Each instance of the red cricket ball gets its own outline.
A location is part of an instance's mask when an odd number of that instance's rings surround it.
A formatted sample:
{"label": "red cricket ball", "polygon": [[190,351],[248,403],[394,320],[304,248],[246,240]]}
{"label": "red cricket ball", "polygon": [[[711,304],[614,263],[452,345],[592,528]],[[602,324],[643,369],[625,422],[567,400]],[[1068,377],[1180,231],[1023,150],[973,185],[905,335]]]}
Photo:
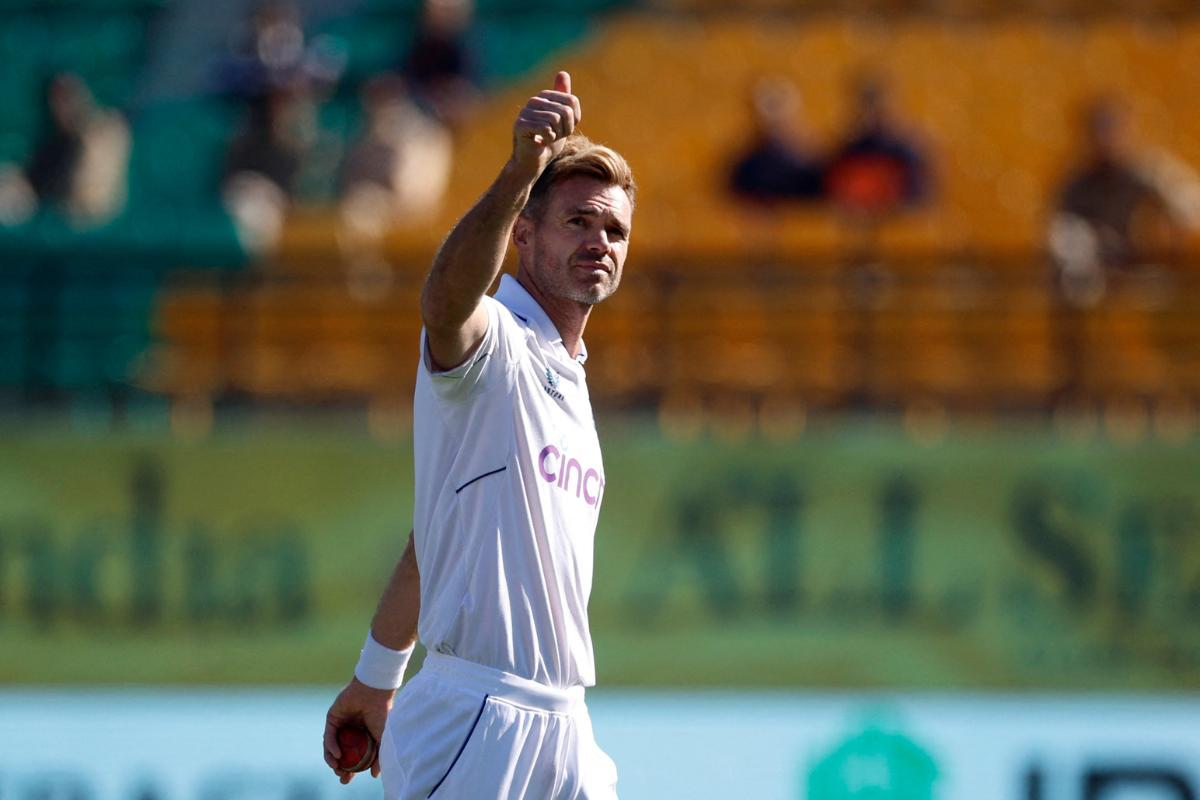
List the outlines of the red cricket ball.
{"label": "red cricket ball", "polygon": [[345,726],[338,729],[337,734],[337,740],[341,753],[338,763],[339,769],[351,772],[361,772],[370,768],[375,759],[378,747],[376,741],[367,729],[357,726]]}

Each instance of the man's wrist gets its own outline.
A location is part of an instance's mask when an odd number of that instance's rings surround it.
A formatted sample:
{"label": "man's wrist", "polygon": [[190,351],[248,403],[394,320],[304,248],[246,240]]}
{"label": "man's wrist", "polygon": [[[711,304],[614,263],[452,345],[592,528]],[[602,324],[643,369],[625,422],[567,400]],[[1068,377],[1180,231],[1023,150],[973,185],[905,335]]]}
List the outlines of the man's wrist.
{"label": "man's wrist", "polygon": [[415,643],[402,650],[394,650],[378,642],[369,631],[353,675],[359,682],[371,688],[385,690],[394,690],[400,686],[403,680],[405,670],[415,648]]}
{"label": "man's wrist", "polygon": [[364,684],[355,674],[351,679],[350,684],[356,691],[368,693],[374,695],[379,695],[394,696],[399,689],[381,689]]}
{"label": "man's wrist", "polygon": [[506,194],[512,194],[522,209],[533,186],[542,173],[543,166],[537,163],[528,164],[511,157],[502,168],[496,182],[497,186],[504,190]]}

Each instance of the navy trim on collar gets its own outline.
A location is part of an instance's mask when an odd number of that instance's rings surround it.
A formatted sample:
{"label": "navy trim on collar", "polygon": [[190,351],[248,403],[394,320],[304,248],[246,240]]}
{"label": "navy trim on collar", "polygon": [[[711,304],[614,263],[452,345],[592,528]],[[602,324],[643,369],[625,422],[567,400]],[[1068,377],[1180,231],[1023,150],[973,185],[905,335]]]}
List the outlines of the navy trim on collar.
{"label": "navy trim on collar", "polygon": [[[549,343],[562,343],[562,338],[556,326],[533,296],[511,274],[503,274],[494,298],[508,309],[512,314],[523,322],[534,326],[542,338]],[[579,354],[575,360],[582,364],[587,360],[587,347],[581,340]]]}

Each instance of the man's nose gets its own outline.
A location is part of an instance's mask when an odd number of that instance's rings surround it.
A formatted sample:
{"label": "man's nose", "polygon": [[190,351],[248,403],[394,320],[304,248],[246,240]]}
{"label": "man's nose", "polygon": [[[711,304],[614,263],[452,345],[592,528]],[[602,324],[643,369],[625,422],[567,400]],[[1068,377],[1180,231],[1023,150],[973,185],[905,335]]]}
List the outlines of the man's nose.
{"label": "man's nose", "polygon": [[599,228],[591,233],[585,242],[585,246],[590,253],[607,253],[609,249],[609,242],[607,233],[603,228]]}

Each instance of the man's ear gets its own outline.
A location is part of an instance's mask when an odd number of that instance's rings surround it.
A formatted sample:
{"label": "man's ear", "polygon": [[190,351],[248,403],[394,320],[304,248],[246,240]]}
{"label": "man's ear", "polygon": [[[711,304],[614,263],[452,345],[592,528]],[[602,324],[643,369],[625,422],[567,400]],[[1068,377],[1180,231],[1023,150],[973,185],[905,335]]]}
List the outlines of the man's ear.
{"label": "man's ear", "polygon": [[532,239],[534,224],[526,215],[519,215],[514,224],[512,237],[515,245],[520,249],[528,247]]}

